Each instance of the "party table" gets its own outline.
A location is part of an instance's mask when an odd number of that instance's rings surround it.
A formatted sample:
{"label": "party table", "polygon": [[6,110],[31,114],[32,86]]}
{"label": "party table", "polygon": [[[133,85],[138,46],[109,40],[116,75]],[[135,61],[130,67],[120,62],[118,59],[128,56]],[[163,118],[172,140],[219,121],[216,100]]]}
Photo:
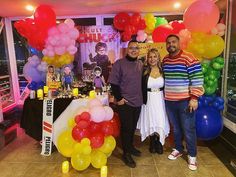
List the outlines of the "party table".
{"label": "party table", "polygon": [[[24,103],[23,107],[23,111],[20,124],[21,128],[23,128],[24,129],[26,134],[38,141],[40,141],[42,138],[42,127],[43,107],[43,100],[33,99],[31,99],[27,98]],[[53,119],[54,122],[59,116],[68,106],[72,101],[74,99],[70,98],[58,98],[54,100]]]}
{"label": "party table", "polygon": [[[78,108],[83,107],[81,106],[86,106],[89,99],[87,98],[80,99],[64,98],[58,98],[54,100],[53,117],[53,141],[55,144],[55,137],[57,137],[61,132],[67,128],[68,120],[76,115]],[[20,126],[24,129],[26,134],[38,141],[42,140],[42,130],[43,108],[43,100],[33,99],[31,99],[27,98],[24,103],[22,116],[21,119]],[[108,98],[107,94],[104,94],[96,97],[101,100],[101,101],[104,105],[108,105]]]}

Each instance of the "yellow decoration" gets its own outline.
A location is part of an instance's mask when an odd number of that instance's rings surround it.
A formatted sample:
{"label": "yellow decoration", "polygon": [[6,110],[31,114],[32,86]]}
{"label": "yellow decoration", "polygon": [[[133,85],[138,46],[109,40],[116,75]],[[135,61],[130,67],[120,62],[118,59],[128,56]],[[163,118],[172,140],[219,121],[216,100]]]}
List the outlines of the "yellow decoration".
{"label": "yellow decoration", "polygon": [[78,96],[79,90],[78,92],[78,88],[73,88],[72,92],[73,96],[76,96],[74,97]]}
{"label": "yellow decoration", "polygon": [[108,169],[107,171],[107,166],[102,166],[100,172],[100,177],[107,177]]}
{"label": "yellow decoration", "polygon": [[49,89],[48,86],[44,86],[43,89],[44,93],[47,94]]}
{"label": "yellow decoration", "polygon": [[94,99],[92,98],[96,98],[96,94],[95,90],[93,90],[89,92],[89,98]]}
{"label": "yellow decoration", "polygon": [[62,173],[64,173],[64,174],[69,172],[69,162],[68,161],[64,161],[62,164]]}
{"label": "yellow decoration", "polygon": [[42,89],[38,89],[37,92],[37,98],[39,99],[43,99],[43,90]]}

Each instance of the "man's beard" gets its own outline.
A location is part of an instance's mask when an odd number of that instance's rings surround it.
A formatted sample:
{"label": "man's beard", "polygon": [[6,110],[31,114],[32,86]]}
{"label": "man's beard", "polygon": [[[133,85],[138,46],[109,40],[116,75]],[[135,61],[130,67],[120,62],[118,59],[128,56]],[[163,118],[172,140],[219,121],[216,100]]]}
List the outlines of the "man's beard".
{"label": "man's beard", "polygon": [[167,50],[168,52],[172,54],[172,53],[176,53],[177,52],[177,48],[175,47],[169,47]]}

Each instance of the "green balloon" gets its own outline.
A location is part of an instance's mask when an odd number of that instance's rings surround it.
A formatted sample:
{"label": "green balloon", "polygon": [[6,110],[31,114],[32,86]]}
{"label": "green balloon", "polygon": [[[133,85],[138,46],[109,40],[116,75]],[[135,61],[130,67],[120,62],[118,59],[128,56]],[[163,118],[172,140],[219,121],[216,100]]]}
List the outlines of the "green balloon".
{"label": "green balloon", "polygon": [[222,69],[224,66],[224,64],[221,64],[217,62],[214,62],[212,65],[212,67],[216,70],[222,70]]}
{"label": "green balloon", "polygon": [[208,80],[206,83],[207,87],[213,87],[217,84],[217,80]]}
{"label": "green balloon", "polygon": [[207,95],[211,95],[215,93],[216,89],[215,87],[209,87],[205,85],[204,86],[206,96]]}
{"label": "green balloon", "polygon": [[204,66],[202,66],[202,70],[203,74],[207,73],[208,68]]}
{"label": "green balloon", "polygon": [[209,75],[213,75],[217,78],[219,78],[221,74],[220,75],[220,71],[215,70],[211,67],[209,67],[207,72],[206,75],[211,76]]}
{"label": "green balloon", "polygon": [[156,17],[156,22],[155,27],[157,27],[161,25],[168,24],[168,21],[163,17]]}
{"label": "green balloon", "polygon": [[220,57],[216,57],[214,60],[218,63],[220,64],[224,64],[224,58]]}

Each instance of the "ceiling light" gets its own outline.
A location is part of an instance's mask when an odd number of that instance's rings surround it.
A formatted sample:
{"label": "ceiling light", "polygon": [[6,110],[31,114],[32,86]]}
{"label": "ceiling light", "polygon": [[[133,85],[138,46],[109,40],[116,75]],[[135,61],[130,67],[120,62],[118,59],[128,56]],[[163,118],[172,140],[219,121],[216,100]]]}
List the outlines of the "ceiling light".
{"label": "ceiling light", "polygon": [[32,5],[28,5],[24,7],[26,8],[26,10],[30,11],[34,11],[34,7]]}
{"label": "ceiling light", "polygon": [[173,5],[175,9],[176,9],[180,8],[181,4],[179,2],[175,2],[177,3],[173,3],[175,4]]}

